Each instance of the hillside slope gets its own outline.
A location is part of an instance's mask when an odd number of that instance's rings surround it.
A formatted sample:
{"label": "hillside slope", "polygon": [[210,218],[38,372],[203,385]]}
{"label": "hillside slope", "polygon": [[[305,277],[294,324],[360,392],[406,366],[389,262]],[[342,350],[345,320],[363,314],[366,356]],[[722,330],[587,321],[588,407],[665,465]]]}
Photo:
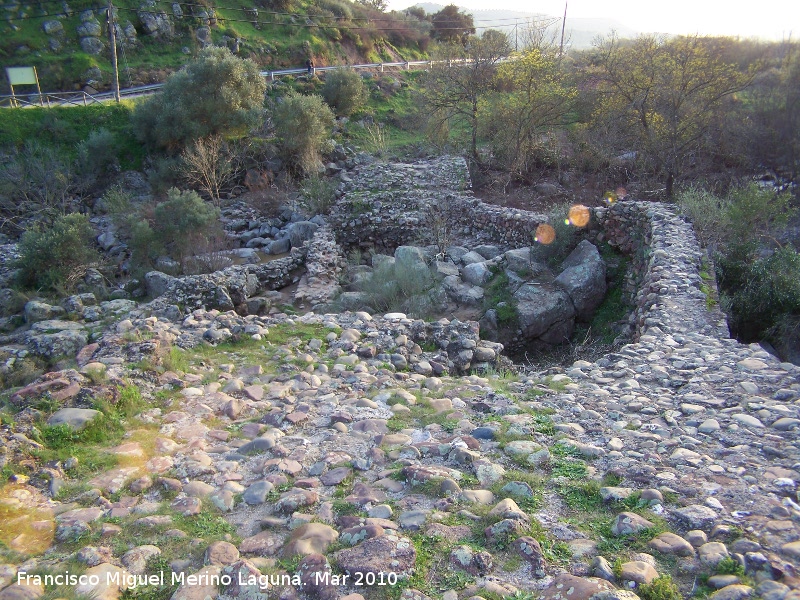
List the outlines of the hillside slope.
{"label": "hillside slope", "polygon": [[[121,83],[122,87],[159,81],[208,44],[226,45],[240,56],[251,58],[264,67],[300,67],[311,56],[317,65],[412,59],[422,56],[428,38],[427,25],[398,13],[385,14],[345,0],[327,0],[320,2],[296,0],[283,10],[264,8],[267,3],[251,0],[226,0],[213,6],[205,0],[194,2],[171,2],[151,0],[114,0]],[[38,2],[12,2],[0,8],[0,66],[37,66],[43,91],[79,89],[87,85],[100,89],[109,88],[112,74],[106,22],[106,3],[101,0],[42,0]],[[3,72],[3,89],[9,89]]]}

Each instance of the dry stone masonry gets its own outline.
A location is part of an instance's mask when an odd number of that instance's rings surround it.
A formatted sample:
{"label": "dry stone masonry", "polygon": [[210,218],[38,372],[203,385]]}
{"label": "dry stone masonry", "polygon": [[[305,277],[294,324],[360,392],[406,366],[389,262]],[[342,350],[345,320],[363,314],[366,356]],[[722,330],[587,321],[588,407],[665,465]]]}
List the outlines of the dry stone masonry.
{"label": "dry stone masonry", "polygon": [[[336,274],[343,264],[331,232],[346,246],[361,243],[388,251],[411,241],[416,199],[450,198],[470,216],[459,224],[468,252],[491,244],[502,254],[527,246],[541,216],[482,205],[466,192],[461,159],[447,158],[410,165],[371,165],[343,175],[343,205],[361,203],[362,211],[335,212],[331,229],[321,224],[307,244],[280,260],[182,280],[151,274],[149,285],[164,287],[160,298],[119,312],[82,294],[61,307],[32,305],[26,313],[34,325],[62,320],[67,313],[89,332],[73,367],[51,372],[9,396],[18,413],[0,428],[2,465],[29,464],[28,472],[15,474],[1,505],[23,523],[36,522],[44,542],[22,536],[2,538],[15,553],[0,568],[0,600],[41,598],[45,587],[16,581],[19,571],[63,569],[77,560],[91,573],[143,573],[154,564],[183,576],[209,576],[171,588],[172,600],[212,597],[362,600],[366,597],[451,600],[508,597],[584,600],[635,600],[659,576],[670,575],[685,598],[703,581],[703,592],[715,600],[797,600],[800,596],[800,503],[800,368],[728,338],[723,315],[707,301],[700,274],[704,260],[690,227],[666,205],[628,201],[594,211],[585,242],[606,240],[631,256],[634,309],[630,321],[635,341],[600,359],[538,373],[508,370],[499,345],[479,340],[477,322],[413,320],[402,314],[371,315],[363,312],[288,314],[279,307],[242,311],[250,300],[264,297],[304,260],[312,262],[301,288],[308,304],[327,302],[326,269]],[[125,421],[125,437],[102,451],[119,458],[117,466],[87,475],[73,458],[39,465],[32,458],[43,418],[77,430],[98,418],[89,401],[132,383],[141,391],[146,406]],[[120,586],[90,586],[83,590],[105,600],[118,600]],[[399,582],[394,589],[357,586],[390,574]],[[46,415],[39,400],[45,392],[59,407]],[[183,348],[184,363],[173,361],[174,347]],[[236,575],[217,583],[207,577]]]}

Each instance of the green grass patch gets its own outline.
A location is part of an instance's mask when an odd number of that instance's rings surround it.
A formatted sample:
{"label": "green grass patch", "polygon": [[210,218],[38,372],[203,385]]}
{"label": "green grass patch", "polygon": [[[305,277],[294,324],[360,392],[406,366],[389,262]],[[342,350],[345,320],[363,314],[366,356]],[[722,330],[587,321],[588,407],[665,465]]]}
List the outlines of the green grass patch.
{"label": "green grass patch", "polygon": [[519,315],[516,302],[511,291],[509,278],[505,272],[496,268],[492,268],[493,275],[489,282],[485,287],[484,308],[496,310],[498,324],[504,327],[511,327],[515,326],[519,319]]}
{"label": "green grass patch", "polygon": [[588,474],[588,468],[585,462],[578,459],[567,458],[563,459],[554,460],[551,466],[551,473],[553,477],[565,477],[571,480],[582,480],[586,478]]}
{"label": "green grass patch", "polygon": [[106,129],[112,134],[117,152],[117,157],[123,169],[141,169],[145,153],[144,147],[136,139],[130,121],[133,103],[125,102],[118,104],[97,104],[85,106],[7,110],[0,111],[0,146],[7,148],[21,148],[26,141],[33,140],[44,146],[56,149],[60,155],[73,159],[77,157],[77,145],[88,138],[92,132],[102,128]]}
{"label": "green grass patch", "polygon": [[226,539],[227,536],[236,536],[236,531],[235,527],[225,520],[222,516],[211,511],[203,511],[196,515],[188,516],[180,515],[174,516],[175,526],[189,534],[190,536],[202,538],[208,542]]}

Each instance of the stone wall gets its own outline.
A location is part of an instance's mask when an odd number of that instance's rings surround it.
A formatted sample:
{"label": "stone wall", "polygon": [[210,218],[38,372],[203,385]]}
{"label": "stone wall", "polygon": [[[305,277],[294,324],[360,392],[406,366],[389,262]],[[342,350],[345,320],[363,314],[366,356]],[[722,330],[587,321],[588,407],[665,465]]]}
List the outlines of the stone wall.
{"label": "stone wall", "polygon": [[345,193],[330,218],[340,244],[347,248],[354,247],[370,248],[390,253],[400,245],[418,245],[436,242],[432,238],[432,221],[441,220],[447,224],[453,235],[468,236],[512,249],[530,245],[537,225],[547,218],[543,215],[486,204],[475,198],[468,189],[469,174],[464,158],[446,156],[415,164],[371,164],[360,168],[345,186]]}
{"label": "stone wall", "polygon": [[[538,224],[548,221],[545,215],[483,203],[472,196],[467,186],[459,183],[468,179],[466,163],[461,157],[441,157],[413,165],[369,165],[351,175],[352,181],[346,185],[345,194],[331,218],[338,242],[346,247],[359,246],[385,251],[401,245],[430,243],[430,218],[444,217],[450,224],[455,235],[482,243],[491,243],[507,249],[530,246]],[[692,331],[720,337],[729,336],[725,316],[700,288],[703,283],[700,274],[704,257],[690,225],[668,204],[625,200],[610,207],[594,208],[584,234],[592,241],[606,241],[631,258],[628,291],[635,307],[630,319],[635,338],[654,329],[670,333]],[[424,178],[432,173],[440,174],[425,183]],[[706,284],[712,291],[716,287],[711,279]]]}
{"label": "stone wall", "polygon": [[201,308],[228,310],[239,309],[247,300],[267,291],[280,289],[299,280],[298,269],[303,266],[308,251],[306,247],[292,249],[289,256],[265,263],[237,265],[209,274],[180,277],[173,277],[157,271],[148,272],[145,277],[148,294],[156,298],[152,305],[153,309],[174,305],[190,310]]}
{"label": "stone wall", "polygon": [[[671,334],[694,332],[721,338],[729,337],[729,333],[725,316],[714,301],[701,288],[704,282],[700,275],[706,258],[698,243],[690,224],[677,214],[672,206],[653,202],[620,202],[609,208],[595,208],[589,234],[599,241],[605,240],[631,258],[631,274],[635,290],[633,301],[635,308],[630,320],[637,336],[660,332]],[[706,284],[710,293],[715,289],[712,278]],[[708,266],[706,270],[713,279],[713,269]]]}

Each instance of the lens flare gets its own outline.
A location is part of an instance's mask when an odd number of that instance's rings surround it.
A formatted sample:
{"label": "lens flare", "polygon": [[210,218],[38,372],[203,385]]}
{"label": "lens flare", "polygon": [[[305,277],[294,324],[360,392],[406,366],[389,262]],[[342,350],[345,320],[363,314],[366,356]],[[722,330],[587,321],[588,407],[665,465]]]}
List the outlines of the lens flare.
{"label": "lens flare", "polygon": [[56,528],[53,511],[45,497],[35,489],[28,486],[16,484],[9,484],[0,489],[0,542],[12,550],[27,554],[41,554],[52,545]]}
{"label": "lens flare", "polygon": [[590,222],[590,211],[586,206],[580,205],[573,205],[570,209],[568,219],[564,222],[578,227],[585,227]]}
{"label": "lens flare", "polygon": [[539,243],[546,245],[550,244],[555,240],[556,234],[555,230],[550,224],[543,223],[538,226],[536,230],[534,240]]}

